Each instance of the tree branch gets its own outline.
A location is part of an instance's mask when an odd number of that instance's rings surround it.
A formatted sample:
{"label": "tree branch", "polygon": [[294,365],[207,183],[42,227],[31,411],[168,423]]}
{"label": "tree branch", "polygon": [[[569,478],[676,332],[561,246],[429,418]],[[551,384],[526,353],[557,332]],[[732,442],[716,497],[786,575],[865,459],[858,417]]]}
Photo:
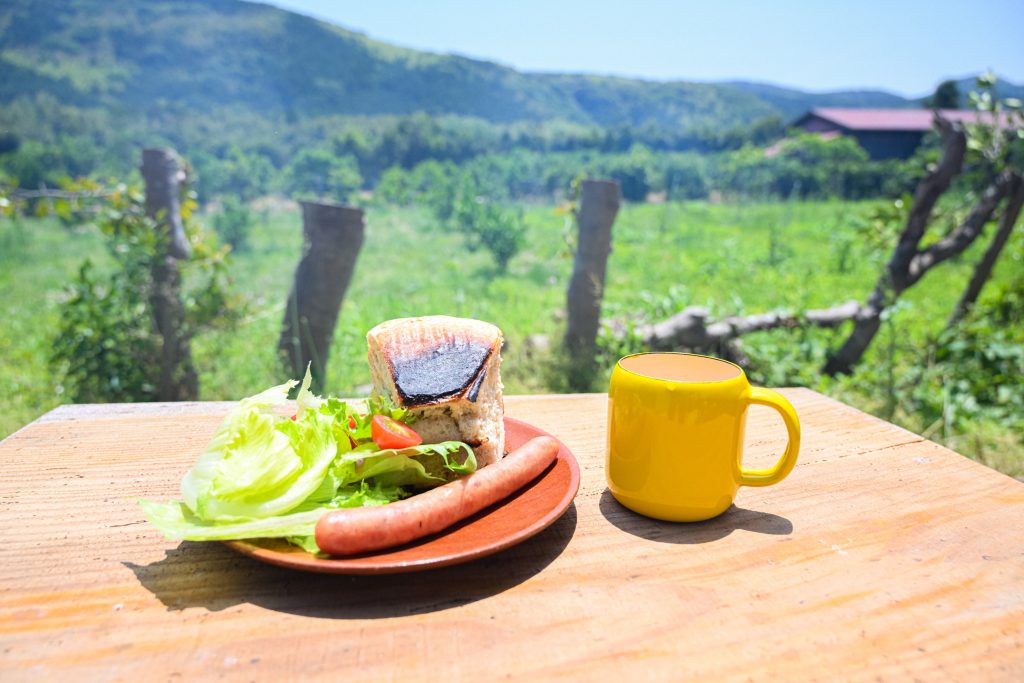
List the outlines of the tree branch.
{"label": "tree branch", "polygon": [[984,192],[981,198],[964,221],[960,225],[941,240],[918,252],[910,261],[906,280],[907,288],[917,282],[929,269],[942,262],[965,251],[980,234],[998,205],[1013,190],[1015,174],[1008,170],[1001,173]]}
{"label": "tree branch", "polygon": [[949,188],[952,181],[962,170],[967,148],[967,138],[962,125],[948,121],[936,113],[934,123],[943,140],[943,154],[939,164],[920,181],[915,192],[913,203],[898,242],[889,261],[868,298],[855,317],[855,324],[841,347],[829,357],[823,368],[823,373],[833,376],[850,372],[863,356],[881,326],[881,314],[903,291],[916,282],[927,269],[920,260],[912,272],[912,266],[920,254],[919,247],[937,201]]}
{"label": "tree branch", "polygon": [[[697,350],[715,350],[741,336],[756,332],[784,328],[814,327],[833,328],[845,321],[854,319],[861,313],[861,307],[856,301],[850,301],[827,309],[809,310],[802,313],[779,312],[741,316],[731,316],[711,324],[707,323],[708,311],[701,307],[689,307],[661,322],[637,327],[635,331],[645,345],[654,350],[668,350],[682,348]],[[620,326],[616,326],[620,332],[625,332]]]}
{"label": "tree branch", "polygon": [[1024,178],[1015,174],[1007,203],[1000,218],[999,226],[983,256],[975,268],[970,281],[961,298],[958,302],[946,326],[953,327],[975,303],[984,285],[989,278],[994,267],[1014,228],[1024,203]]}
{"label": "tree branch", "polygon": [[934,124],[941,134],[944,152],[940,161],[918,184],[905,226],[888,266],[888,270],[894,286],[898,289],[907,288],[902,280],[924,234],[936,203],[943,193],[947,191],[953,179],[961,172],[967,148],[966,135],[960,123],[952,123],[935,113]]}

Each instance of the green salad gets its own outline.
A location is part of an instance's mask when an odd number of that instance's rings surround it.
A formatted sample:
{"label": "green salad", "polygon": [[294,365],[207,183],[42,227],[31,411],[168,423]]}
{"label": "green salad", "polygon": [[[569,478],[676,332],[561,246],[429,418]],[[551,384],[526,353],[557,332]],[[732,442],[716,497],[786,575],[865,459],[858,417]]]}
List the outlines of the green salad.
{"label": "green salad", "polygon": [[319,552],[313,536],[316,523],[324,513],[332,509],[382,505],[407,497],[419,489],[440,485],[448,480],[440,473],[470,474],[477,468],[473,452],[467,444],[455,441],[424,445],[408,423],[408,414],[381,397],[352,401],[316,397],[309,391],[310,377],[308,370],[297,394],[297,413],[289,418],[280,412],[298,381],[293,380],[242,400],[222,422],[208,446],[180,483],[182,500],[165,503],[139,500],[147,519],[170,539],[204,541],[261,538],[283,538],[313,553]]}

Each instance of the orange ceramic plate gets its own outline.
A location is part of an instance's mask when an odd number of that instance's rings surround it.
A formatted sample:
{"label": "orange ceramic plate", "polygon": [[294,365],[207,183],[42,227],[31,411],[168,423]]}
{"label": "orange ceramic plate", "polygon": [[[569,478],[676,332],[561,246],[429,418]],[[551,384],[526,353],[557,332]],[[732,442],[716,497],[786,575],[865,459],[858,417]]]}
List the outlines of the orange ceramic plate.
{"label": "orange ceramic plate", "polygon": [[[325,573],[357,574],[397,573],[440,567],[460,563],[493,554],[534,536],[558,519],[570,505],[578,489],[580,476],[578,464],[569,449],[559,441],[560,448],[555,461],[542,475],[510,497],[488,508],[439,534],[402,546],[379,552],[341,558],[319,558],[279,539],[261,539],[225,542],[230,548],[261,561],[293,569]],[[537,428],[512,418],[505,418],[506,448],[510,452],[533,437],[549,434]]]}

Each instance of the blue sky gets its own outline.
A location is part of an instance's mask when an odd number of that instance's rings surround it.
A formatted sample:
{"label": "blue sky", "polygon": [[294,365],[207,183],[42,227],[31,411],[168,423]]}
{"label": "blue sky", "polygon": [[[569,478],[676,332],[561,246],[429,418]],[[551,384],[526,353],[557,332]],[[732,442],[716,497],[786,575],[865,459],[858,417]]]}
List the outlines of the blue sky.
{"label": "blue sky", "polygon": [[453,53],[495,61],[529,71],[587,72],[648,78],[708,81],[737,79],[764,81],[813,90],[877,87],[910,96],[929,93],[943,76],[958,77],[990,69],[1016,83],[1024,82],[1024,0],[940,0],[910,2],[871,0],[850,2],[724,1],[618,0],[528,0],[498,3],[484,0],[379,0],[356,2],[321,0],[274,0],[271,4],[325,19],[389,43],[438,52]]}

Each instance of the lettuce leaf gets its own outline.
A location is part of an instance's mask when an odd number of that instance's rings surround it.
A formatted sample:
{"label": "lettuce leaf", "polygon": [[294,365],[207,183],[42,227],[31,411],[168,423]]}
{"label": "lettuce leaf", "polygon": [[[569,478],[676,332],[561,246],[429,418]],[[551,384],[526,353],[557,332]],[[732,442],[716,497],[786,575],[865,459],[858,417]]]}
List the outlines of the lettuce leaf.
{"label": "lettuce leaf", "polygon": [[407,419],[406,412],[379,398],[357,401],[318,398],[309,391],[311,375],[308,369],[296,395],[297,413],[291,420],[280,413],[298,382],[293,380],[240,401],[219,426],[208,446],[181,482],[182,501],[161,502],[139,501],[148,520],[170,539],[206,541],[257,538],[285,538],[311,552],[317,551],[313,535],[316,523],[330,509],[388,504],[412,494],[409,489],[436,486],[446,481],[445,470],[461,475],[476,471],[477,465],[472,449],[464,443],[453,441],[401,449],[379,449],[371,440],[371,421],[374,414],[384,414],[395,419]]}
{"label": "lettuce leaf", "polygon": [[328,508],[319,508],[261,519],[251,519],[219,524],[211,524],[200,519],[182,502],[160,503],[142,500],[139,502],[148,521],[156,527],[170,540],[183,540],[206,541],[298,536],[312,535],[317,522]]}
{"label": "lettuce leaf", "polygon": [[232,522],[263,518],[286,513],[296,507],[320,487],[338,451],[338,443],[332,434],[332,420],[311,406],[311,394],[307,396],[310,377],[308,370],[299,394],[301,413],[292,421],[277,414],[273,408],[287,403],[288,391],[298,383],[291,381],[243,400],[225,419],[204,452],[183,479],[181,489],[185,504],[196,517],[207,522]]}
{"label": "lettuce leaf", "polygon": [[183,503],[175,501],[164,503],[143,500],[139,501],[147,520],[155,526],[169,539],[200,541],[235,540],[254,538],[285,538],[312,552],[318,552],[313,537],[316,524],[325,513],[333,509],[383,505],[406,497],[407,493],[399,487],[381,485],[371,486],[364,482],[338,490],[330,501],[319,503],[307,502],[291,513],[259,519],[240,520],[229,523],[211,523],[199,518]]}

